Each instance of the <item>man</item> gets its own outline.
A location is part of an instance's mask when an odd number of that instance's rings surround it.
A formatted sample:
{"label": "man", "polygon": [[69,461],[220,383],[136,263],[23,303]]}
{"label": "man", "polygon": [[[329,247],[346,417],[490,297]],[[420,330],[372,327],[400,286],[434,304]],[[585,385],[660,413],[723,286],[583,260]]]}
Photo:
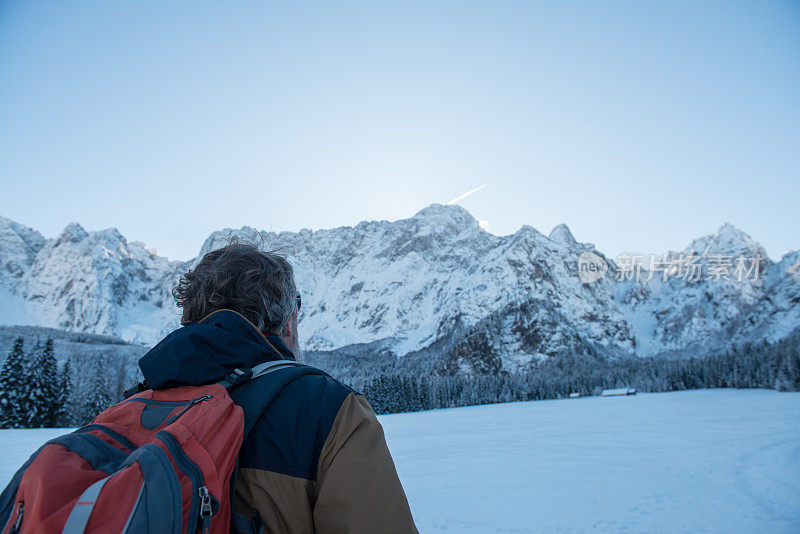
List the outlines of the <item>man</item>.
{"label": "man", "polygon": [[[241,447],[233,511],[251,519],[256,531],[260,523],[268,533],[417,533],[411,512],[378,420],[364,396],[326,375],[304,375],[289,383],[266,409]],[[160,343],[139,361],[147,385],[159,388],[202,384],[207,376],[219,376],[221,371],[249,367],[268,360],[295,359],[300,355],[298,339],[298,311],[301,304],[290,262],[277,254],[261,252],[256,245],[235,243],[206,254],[195,268],[184,275],[172,293],[183,310],[181,324],[199,326],[183,336],[171,336],[168,343]]]}

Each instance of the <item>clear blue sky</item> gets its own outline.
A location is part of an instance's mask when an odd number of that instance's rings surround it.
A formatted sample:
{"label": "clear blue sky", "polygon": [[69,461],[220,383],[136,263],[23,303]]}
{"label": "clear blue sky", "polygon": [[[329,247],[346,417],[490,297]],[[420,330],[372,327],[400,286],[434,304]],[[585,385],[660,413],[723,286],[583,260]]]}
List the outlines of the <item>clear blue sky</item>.
{"label": "clear blue sky", "polygon": [[498,234],[512,233],[526,223],[547,234],[556,223],[567,222],[578,240],[593,242],[607,255],[629,250],[652,252],[678,248],[730,221],[764,244],[773,258],[800,246],[800,1],[555,2],[362,2],[311,4],[295,2],[29,2],[0,0],[0,213],[55,237],[70,220],[92,230],[115,226],[130,240],[140,240],[175,259],[193,258],[211,230],[246,225],[275,231],[352,225],[363,219],[404,219],[432,202],[446,201],[481,184],[488,186],[460,203]]}

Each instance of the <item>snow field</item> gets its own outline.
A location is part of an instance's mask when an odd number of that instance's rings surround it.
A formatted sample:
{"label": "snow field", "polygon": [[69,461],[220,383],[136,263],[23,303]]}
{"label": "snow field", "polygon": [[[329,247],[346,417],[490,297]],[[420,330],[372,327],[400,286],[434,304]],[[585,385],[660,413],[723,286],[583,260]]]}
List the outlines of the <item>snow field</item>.
{"label": "snow field", "polygon": [[[721,532],[800,532],[800,394],[758,390],[703,390],[618,397],[573,399],[502,404],[379,416],[420,531],[424,533],[625,532],[672,533]],[[0,431],[0,484],[6,484],[20,464],[43,442],[66,431],[56,429]]]}

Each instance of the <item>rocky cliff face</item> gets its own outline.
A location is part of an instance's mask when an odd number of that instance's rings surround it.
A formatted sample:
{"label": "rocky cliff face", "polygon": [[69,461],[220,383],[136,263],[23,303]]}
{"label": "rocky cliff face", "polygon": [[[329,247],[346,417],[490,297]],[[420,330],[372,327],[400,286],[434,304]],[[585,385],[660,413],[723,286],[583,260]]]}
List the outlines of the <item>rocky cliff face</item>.
{"label": "rocky cliff face", "polygon": [[176,312],[170,296],[170,289],[182,268],[181,262],[171,262],[148,251],[141,244],[130,243],[115,229],[88,233],[78,224],[72,223],[55,239],[46,240],[37,233],[0,217],[0,260],[3,272],[0,281],[4,286],[3,303],[0,307],[0,316],[6,324],[21,323],[60,328],[66,330],[115,335],[131,341],[151,343],[177,325]]}
{"label": "rocky cliff face", "polygon": [[[608,259],[590,243],[578,243],[563,223],[546,235],[526,225],[510,236],[496,236],[481,229],[470,214],[458,206],[430,205],[411,218],[394,222],[374,221],[329,230],[271,233],[247,228],[216,231],[204,243],[199,257],[189,262],[172,262],[126,239],[114,229],[90,233],[71,223],[58,238],[47,240],[35,231],[0,217],[0,320],[112,335],[150,344],[178,325],[178,313],[169,294],[178,277],[207,253],[237,236],[283,253],[293,262],[303,299],[301,337],[305,350],[334,350],[356,346],[401,356],[431,352],[441,356],[453,372],[492,372],[518,369],[551,355],[580,353],[604,356],[704,353],[734,341],[782,338],[800,324],[800,252],[796,251],[773,263],[755,240],[727,223],[715,233],[695,240],[683,251],[667,253],[632,270],[626,258]],[[597,281],[586,283],[579,275],[578,257],[589,252],[608,269]],[[759,257],[758,273],[745,270]],[[746,259],[737,271],[738,257]]]}

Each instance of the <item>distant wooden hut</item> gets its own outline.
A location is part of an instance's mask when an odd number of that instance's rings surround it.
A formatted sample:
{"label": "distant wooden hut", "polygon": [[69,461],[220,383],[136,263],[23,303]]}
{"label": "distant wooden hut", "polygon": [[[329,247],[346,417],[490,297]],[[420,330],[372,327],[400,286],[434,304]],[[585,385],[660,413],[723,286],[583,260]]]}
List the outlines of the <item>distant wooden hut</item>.
{"label": "distant wooden hut", "polygon": [[603,390],[601,396],[605,397],[612,396],[619,396],[636,395],[636,389],[632,388],[618,388],[616,389],[609,389]]}

